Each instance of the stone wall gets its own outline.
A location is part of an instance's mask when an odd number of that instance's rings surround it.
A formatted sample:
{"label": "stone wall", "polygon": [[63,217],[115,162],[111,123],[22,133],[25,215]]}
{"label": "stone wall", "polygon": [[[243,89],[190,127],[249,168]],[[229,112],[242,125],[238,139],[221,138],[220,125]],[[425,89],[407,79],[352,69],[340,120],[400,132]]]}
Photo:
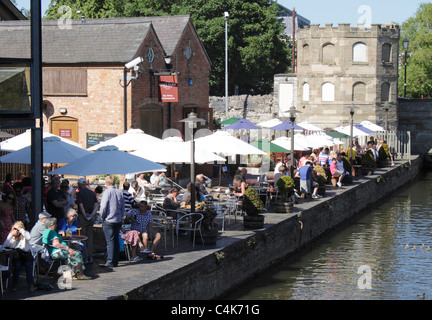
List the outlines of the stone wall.
{"label": "stone wall", "polygon": [[[227,99],[229,103],[228,108],[228,118],[235,117],[240,117],[256,123],[272,119],[276,116],[275,111],[275,101],[273,93],[268,95],[247,95],[231,96]],[[213,118],[218,122],[221,120],[225,119],[225,97],[218,97],[212,96],[209,100],[209,105],[213,110]]]}
{"label": "stone wall", "polygon": [[411,146],[413,155],[428,152],[432,145],[432,99],[408,99],[400,98],[398,101],[398,131],[411,131]]}

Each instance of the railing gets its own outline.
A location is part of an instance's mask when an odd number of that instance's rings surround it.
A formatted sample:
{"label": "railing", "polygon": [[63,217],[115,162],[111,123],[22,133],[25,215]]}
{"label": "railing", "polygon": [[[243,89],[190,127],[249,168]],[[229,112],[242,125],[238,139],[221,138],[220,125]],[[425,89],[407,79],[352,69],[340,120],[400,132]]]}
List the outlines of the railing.
{"label": "railing", "polygon": [[387,131],[387,140],[384,131],[380,131],[375,134],[376,138],[386,140],[389,147],[392,153],[394,158],[399,159],[408,159],[410,162],[411,156],[411,135],[410,131],[405,132],[401,131]]}

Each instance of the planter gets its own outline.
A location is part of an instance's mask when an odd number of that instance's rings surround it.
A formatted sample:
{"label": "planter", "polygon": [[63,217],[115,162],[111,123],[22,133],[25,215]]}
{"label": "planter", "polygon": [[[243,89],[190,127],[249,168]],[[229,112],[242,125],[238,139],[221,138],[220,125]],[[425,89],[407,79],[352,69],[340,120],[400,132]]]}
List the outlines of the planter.
{"label": "planter", "polygon": [[387,159],[385,160],[377,160],[377,167],[380,168],[384,168],[388,166],[388,161]]}
{"label": "planter", "polygon": [[274,208],[275,213],[292,213],[293,211],[293,203],[291,202],[276,202]]}
{"label": "planter", "polygon": [[243,217],[244,227],[246,229],[259,229],[263,228],[264,224],[264,215],[250,216],[246,215]]}
{"label": "planter", "polygon": [[323,196],[326,194],[326,187],[325,185],[321,185],[318,187],[318,191],[317,194]]}
{"label": "planter", "polygon": [[374,172],[375,168],[371,167],[362,167],[361,171],[363,176],[372,175]]}

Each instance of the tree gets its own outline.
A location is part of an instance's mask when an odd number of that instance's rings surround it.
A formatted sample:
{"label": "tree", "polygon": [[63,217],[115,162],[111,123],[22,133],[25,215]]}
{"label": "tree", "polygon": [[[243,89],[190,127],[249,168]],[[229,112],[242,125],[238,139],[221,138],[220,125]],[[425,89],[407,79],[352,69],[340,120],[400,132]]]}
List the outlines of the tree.
{"label": "tree", "polygon": [[46,15],[47,19],[59,19],[65,12],[57,12],[61,6],[65,5],[71,7],[71,18],[79,19],[83,13],[87,18],[127,17],[138,16],[181,15],[189,15],[208,54],[212,64],[210,79],[210,95],[224,95],[225,89],[225,24],[224,11],[229,11],[228,38],[229,93],[233,95],[236,85],[240,94],[267,94],[273,92],[273,74],[288,72],[290,64],[290,50],[287,37],[283,35],[284,26],[278,18],[277,4],[266,0],[247,1],[229,0],[129,0],[81,1],[61,0],[51,2]]}
{"label": "tree", "polygon": [[[401,59],[401,66],[399,74],[404,75],[404,62],[405,56],[402,41],[406,36],[409,42],[407,65],[407,97],[412,98],[428,98],[432,97],[432,31],[430,27],[432,24],[432,3],[422,3],[419,7],[415,15],[402,24],[400,41]],[[400,76],[399,79],[399,95],[403,97],[404,83],[404,76]]]}

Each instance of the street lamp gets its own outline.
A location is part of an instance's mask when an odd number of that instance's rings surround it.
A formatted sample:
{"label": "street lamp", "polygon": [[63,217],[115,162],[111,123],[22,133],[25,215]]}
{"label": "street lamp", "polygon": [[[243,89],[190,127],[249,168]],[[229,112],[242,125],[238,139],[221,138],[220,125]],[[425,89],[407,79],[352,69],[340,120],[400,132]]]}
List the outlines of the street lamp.
{"label": "street lamp", "polygon": [[181,120],[178,122],[184,122],[186,126],[185,127],[185,132],[187,127],[191,136],[191,161],[190,168],[191,190],[191,213],[195,213],[195,156],[195,151],[194,132],[194,128],[196,128],[198,122],[205,125],[205,120],[201,118],[197,118],[197,115],[193,112],[189,113],[187,118]]}
{"label": "street lamp", "polygon": [[228,22],[229,14],[226,10],[224,13],[225,19],[225,93],[226,97],[225,106],[225,118],[228,119]]}
{"label": "street lamp", "polygon": [[301,112],[296,109],[294,105],[290,108],[289,112],[291,125],[291,155],[290,170],[290,174],[293,179],[294,177],[294,123],[296,118],[296,114],[301,113]]}
{"label": "street lamp", "polygon": [[351,161],[351,164],[354,159],[354,153],[352,149],[353,147],[353,125],[354,125],[353,121],[353,117],[356,109],[359,109],[353,104],[350,105],[345,108],[349,108],[350,112],[351,119],[350,122],[350,136],[349,141],[350,155],[350,163]]}
{"label": "street lamp", "polygon": [[404,69],[405,74],[404,79],[404,98],[406,97],[407,81],[407,54],[409,43],[409,41],[405,35],[404,41],[403,39],[402,43],[403,41],[403,46],[405,53],[404,65],[405,71]]}
{"label": "street lamp", "polygon": [[388,112],[390,108],[390,104],[387,100],[384,104],[385,118],[385,138],[386,142],[388,138]]}

